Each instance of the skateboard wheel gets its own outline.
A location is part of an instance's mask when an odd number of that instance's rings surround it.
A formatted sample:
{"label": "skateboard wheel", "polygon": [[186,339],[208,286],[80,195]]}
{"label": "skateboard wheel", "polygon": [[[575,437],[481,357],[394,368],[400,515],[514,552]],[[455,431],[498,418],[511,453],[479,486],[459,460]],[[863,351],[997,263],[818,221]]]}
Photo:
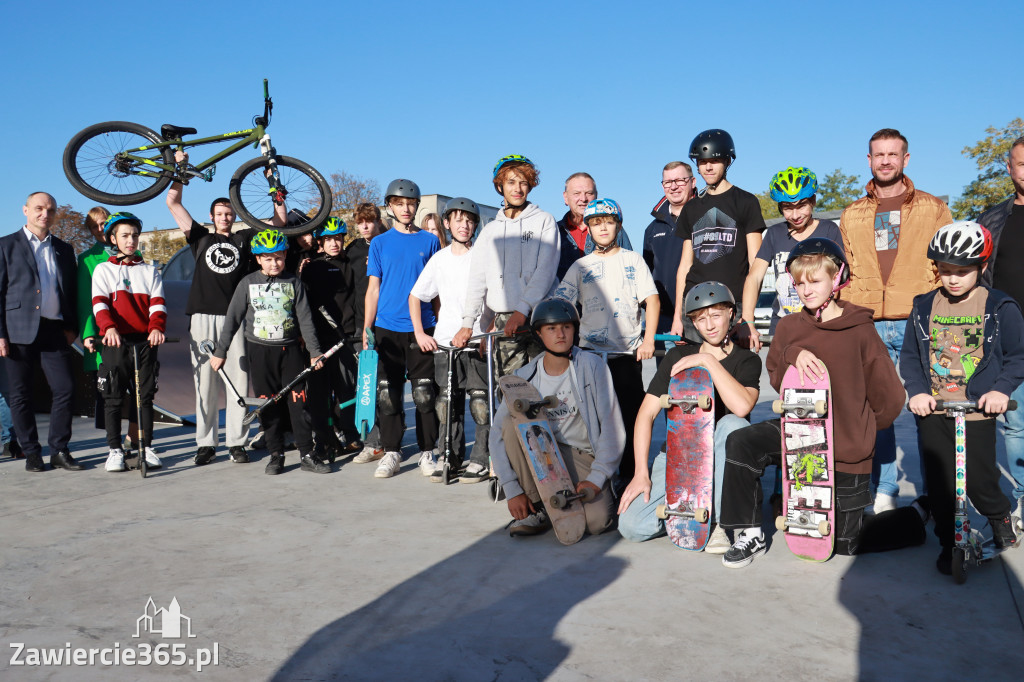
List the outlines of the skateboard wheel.
{"label": "skateboard wheel", "polygon": [[707,395],[701,395],[697,403],[700,409],[707,411],[710,410],[712,401],[711,396]]}
{"label": "skateboard wheel", "polygon": [[564,493],[560,492],[556,493],[550,497],[549,502],[554,508],[558,509],[562,509],[567,506],[568,502]]}
{"label": "skateboard wheel", "polygon": [[782,400],[774,400],[772,403],[772,409],[775,414],[783,414]]}
{"label": "skateboard wheel", "polygon": [[697,508],[693,510],[694,519],[699,522],[702,523],[706,523],[709,517],[708,509],[704,508]]}
{"label": "skateboard wheel", "polygon": [[967,578],[967,558],[965,550],[960,547],[954,547],[952,554],[952,574],[954,579],[957,584],[963,584]]}
{"label": "skateboard wheel", "polygon": [[553,409],[558,407],[559,403],[557,396],[553,395],[549,395],[544,398],[542,406],[549,409]]}
{"label": "skateboard wheel", "polygon": [[785,531],[787,526],[787,520],[785,516],[777,516],[775,520],[775,525],[777,530],[781,531]]}
{"label": "skateboard wheel", "polygon": [[663,409],[667,409],[671,407],[671,399],[669,395],[665,394],[660,396],[659,401],[660,407]]}
{"label": "skateboard wheel", "polygon": [[668,510],[666,505],[657,505],[655,512],[656,517],[662,520],[667,519],[668,515]]}
{"label": "skateboard wheel", "polygon": [[818,532],[821,536],[826,537],[830,534],[831,529],[829,521],[825,520],[820,522],[819,521],[817,528]]}
{"label": "skateboard wheel", "polygon": [[827,413],[827,401],[823,400],[819,400],[814,403],[815,412],[820,416],[825,416]]}
{"label": "skateboard wheel", "polygon": [[595,498],[596,494],[594,490],[588,487],[589,488],[585,488],[582,494],[582,501],[585,503],[591,502]]}
{"label": "skateboard wheel", "polygon": [[529,401],[519,398],[513,400],[512,406],[514,411],[521,413],[524,413],[528,411],[530,407]]}

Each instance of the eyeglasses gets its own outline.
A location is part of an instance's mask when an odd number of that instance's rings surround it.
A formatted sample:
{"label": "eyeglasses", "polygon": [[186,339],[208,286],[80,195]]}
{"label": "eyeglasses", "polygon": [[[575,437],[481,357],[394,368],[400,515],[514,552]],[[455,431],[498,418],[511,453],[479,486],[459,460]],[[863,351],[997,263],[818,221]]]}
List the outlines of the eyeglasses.
{"label": "eyeglasses", "polygon": [[687,177],[689,178],[678,179],[664,180],[661,184],[665,187],[675,186],[688,184],[689,182],[693,181],[694,177]]}

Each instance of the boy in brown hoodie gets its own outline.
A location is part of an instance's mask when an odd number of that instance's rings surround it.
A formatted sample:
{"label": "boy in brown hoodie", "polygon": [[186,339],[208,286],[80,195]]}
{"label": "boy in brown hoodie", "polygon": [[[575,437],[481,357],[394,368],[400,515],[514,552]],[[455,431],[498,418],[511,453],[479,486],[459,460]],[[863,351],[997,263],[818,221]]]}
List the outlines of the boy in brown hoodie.
{"label": "boy in brown hoodie", "polygon": [[[873,325],[871,310],[837,300],[838,291],[849,282],[851,274],[843,252],[834,242],[823,238],[812,238],[799,243],[791,252],[786,265],[805,309],[781,319],[765,363],[772,385],[777,391],[790,364],[798,368],[802,375],[816,381],[827,367],[833,391],[835,473],[837,508],[835,524],[837,554],[857,553],[862,529],[863,509],[871,503],[869,486],[876,431],[892,424],[902,409],[905,394],[901,382]],[[768,464],[780,464],[781,444],[780,419],[773,419],[733,432],[727,442],[721,518],[721,526],[734,531],[734,544],[722,558],[725,566],[740,569],[766,550],[761,524],[762,488],[759,480]],[[923,524],[919,524],[919,534],[923,540]]]}

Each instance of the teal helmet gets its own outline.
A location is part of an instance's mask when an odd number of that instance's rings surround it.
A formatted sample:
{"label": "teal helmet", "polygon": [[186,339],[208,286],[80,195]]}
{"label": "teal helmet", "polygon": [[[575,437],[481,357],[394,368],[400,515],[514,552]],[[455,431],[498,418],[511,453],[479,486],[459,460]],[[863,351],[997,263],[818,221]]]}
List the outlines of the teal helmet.
{"label": "teal helmet", "polygon": [[344,221],[337,217],[331,216],[316,233],[317,238],[321,238],[331,236],[341,236],[347,234],[347,227]]}
{"label": "teal helmet", "polygon": [[620,225],[623,223],[623,214],[621,208],[614,200],[605,198],[601,198],[591,201],[586,207],[583,216],[583,222],[588,225],[591,218],[599,216],[611,216],[617,219]]}
{"label": "teal helmet", "polygon": [[251,246],[253,255],[260,255],[286,251],[288,247],[287,240],[283,233],[275,229],[266,229],[257,233],[251,240]]}
{"label": "teal helmet", "polygon": [[818,185],[815,173],[804,167],[790,167],[775,174],[770,183],[770,197],[777,202],[794,203],[816,195]]}
{"label": "teal helmet", "polygon": [[138,217],[131,213],[126,211],[120,211],[110,215],[104,224],[103,230],[105,239],[110,242],[114,228],[118,223],[127,222],[137,225],[141,234],[142,228],[142,221]]}
{"label": "teal helmet", "polygon": [[492,174],[492,180],[496,179],[499,172],[505,165],[511,164],[535,166],[531,160],[523,155],[515,154],[503,156],[495,165]]}

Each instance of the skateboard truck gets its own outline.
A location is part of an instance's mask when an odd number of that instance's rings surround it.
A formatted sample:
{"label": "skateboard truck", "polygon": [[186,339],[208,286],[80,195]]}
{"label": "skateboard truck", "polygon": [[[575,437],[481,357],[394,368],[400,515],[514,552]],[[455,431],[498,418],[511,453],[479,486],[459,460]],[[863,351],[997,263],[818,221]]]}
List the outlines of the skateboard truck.
{"label": "skateboard truck", "polygon": [[666,505],[663,504],[656,507],[655,514],[660,520],[665,520],[670,517],[691,518],[701,523],[707,522],[709,517],[709,512],[707,508],[685,509],[671,509]]}
{"label": "skateboard truck", "polygon": [[795,414],[797,418],[802,419],[811,414],[821,417],[826,416],[828,407],[827,400],[791,402],[787,403],[782,400],[775,400],[772,404],[772,409],[775,414],[781,414],[784,412]]}
{"label": "skateboard truck", "polygon": [[780,516],[776,517],[776,528],[780,531],[785,531],[788,529],[794,529],[810,531],[814,531],[823,537],[829,536],[832,527],[827,519],[816,523],[806,514],[800,514],[795,519],[791,519],[785,516]]}
{"label": "skateboard truck", "polygon": [[542,408],[552,409],[558,407],[559,403],[557,396],[548,396],[540,401],[534,401],[518,398],[513,401],[513,409],[523,414],[529,419],[534,419],[539,413]]}
{"label": "skateboard truck", "polygon": [[702,410],[707,411],[711,409],[712,401],[710,396],[706,394],[690,396],[683,398],[673,398],[666,394],[662,394],[659,401],[662,409],[667,409],[674,405],[680,406],[685,412],[689,413],[693,411],[696,406]]}
{"label": "skateboard truck", "polygon": [[587,503],[594,499],[595,493],[592,488],[585,488],[581,494],[569,489],[560,491],[556,493],[549,498],[549,504],[555,508],[560,509],[566,509],[574,500],[582,500],[583,503]]}

